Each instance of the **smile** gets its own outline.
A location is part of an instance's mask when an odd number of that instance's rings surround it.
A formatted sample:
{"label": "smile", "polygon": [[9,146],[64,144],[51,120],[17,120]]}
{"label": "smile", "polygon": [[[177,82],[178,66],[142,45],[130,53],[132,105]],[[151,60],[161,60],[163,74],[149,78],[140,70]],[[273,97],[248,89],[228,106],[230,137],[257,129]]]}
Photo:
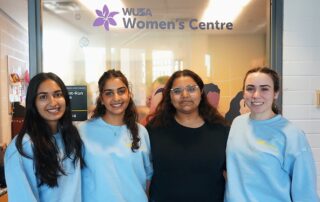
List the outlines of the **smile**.
{"label": "smile", "polygon": [[56,108],[47,109],[48,112],[51,113],[56,113],[60,111],[60,107],[56,107]]}
{"label": "smile", "polygon": [[114,104],[110,104],[112,107],[117,108],[121,107],[123,103],[116,103]]}
{"label": "smile", "polygon": [[251,102],[251,105],[258,106],[263,105],[263,102]]}

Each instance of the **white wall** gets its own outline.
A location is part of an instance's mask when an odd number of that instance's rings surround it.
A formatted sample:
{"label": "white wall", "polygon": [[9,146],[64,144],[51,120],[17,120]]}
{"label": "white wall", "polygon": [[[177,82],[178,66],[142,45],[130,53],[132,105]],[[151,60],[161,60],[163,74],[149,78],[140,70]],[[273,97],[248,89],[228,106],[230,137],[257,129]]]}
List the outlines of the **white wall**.
{"label": "white wall", "polygon": [[[28,62],[29,58],[28,37],[28,33],[26,29],[22,25],[15,21],[13,19],[6,11],[2,10],[2,0],[0,2],[0,144],[4,143],[8,144],[11,140],[11,119],[12,117],[10,113],[12,107],[9,105],[8,74],[8,62],[7,57],[12,56],[21,60]],[[25,9],[27,4],[26,1],[22,0],[20,3],[25,5]],[[22,11],[20,12],[26,14],[28,13]]]}
{"label": "white wall", "polygon": [[312,148],[317,167],[318,192],[320,196],[320,107],[316,105],[316,100],[315,91],[320,89],[320,16],[319,7],[320,9],[320,0],[284,0],[284,22],[283,51],[283,109],[284,115],[305,131],[307,135],[310,144]]}

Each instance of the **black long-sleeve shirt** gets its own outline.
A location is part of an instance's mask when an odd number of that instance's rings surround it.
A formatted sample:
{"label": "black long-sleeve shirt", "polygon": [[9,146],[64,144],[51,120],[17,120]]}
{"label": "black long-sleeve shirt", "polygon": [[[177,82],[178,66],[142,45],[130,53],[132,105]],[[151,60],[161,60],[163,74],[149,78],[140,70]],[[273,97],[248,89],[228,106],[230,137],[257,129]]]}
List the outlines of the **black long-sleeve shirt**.
{"label": "black long-sleeve shirt", "polygon": [[191,128],[185,127],[174,121],[169,127],[163,128],[153,128],[147,127],[150,137],[152,156],[153,161],[154,173],[151,183],[150,192],[150,198],[152,202],[186,202],[190,201],[201,202],[222,202],[224,197],[225,183],[223,172],[225,168],[225,151],[229,128],[219,124],[212,124],[206,123],[198,128]]}

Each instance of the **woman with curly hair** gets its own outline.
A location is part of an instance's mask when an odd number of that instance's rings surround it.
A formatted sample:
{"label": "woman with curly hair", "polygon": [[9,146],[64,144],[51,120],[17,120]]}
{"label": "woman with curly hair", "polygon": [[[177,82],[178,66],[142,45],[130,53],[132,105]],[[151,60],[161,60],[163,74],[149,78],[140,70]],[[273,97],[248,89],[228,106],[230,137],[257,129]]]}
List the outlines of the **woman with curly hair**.
{"label": "woman with curly hair", "polygon": [[83,187],[83,202],[90,201],[100,202],[108,201],[127,202],[148,201],[147,193],[149,182],[153,172],[150,160],[150,146],[148,134],[145,128],[141,125],[137,123],[137,114],[135,105],[132,99],[132,95],[129,88],[129,84],[127,78],[119,71],[113,70],[109,70],[100,77],[98,84],[99,86],[99,96],[97,100],[97,104],[92,118],[80,127],[85,147],[85,158],[87,167],[82,171]]}
{"label": "woman with curly hair", "polygon": [[56,75],[52,73],[40,73],[31,79],[27,92],[26,101],[26,113],[23,125],[21,130],[8,147],[5,154],[5,175],[8,191],[9,201],[13,202],[30,201],[71,201],[81,201],[81,168],[84,164],[82,153],[82,143],[77,129],[72,123],[70,102],[67,90],[62,80]]}
{"label": "woman with curly hair", "polygon": [[228,129],[223,118],[216,109],[209,104],[204,89],[204,84],[200,77],[192,71],[188,70],[182,70],[174,73],[167,82],[164,88],[163,97],[151,119],[147,127],[150,137],[152,155],[154,171],[150,187],[150,200],[155,202],[176,201],[223,201],[225,182],[223,174],[225,167],[225,150],[228,134]]}

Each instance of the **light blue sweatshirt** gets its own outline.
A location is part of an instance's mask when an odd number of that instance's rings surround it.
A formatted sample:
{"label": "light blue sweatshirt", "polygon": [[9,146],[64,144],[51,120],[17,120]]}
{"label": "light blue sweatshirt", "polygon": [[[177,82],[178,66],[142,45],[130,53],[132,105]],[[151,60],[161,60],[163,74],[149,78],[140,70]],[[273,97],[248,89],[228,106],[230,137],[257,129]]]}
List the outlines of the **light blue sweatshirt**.
{"label": "light blue sweatshirt", "polygon": [[150,145],[148,133],[144,127],[139,124],[140,148],[134,152],[131,151],[131,134],[125,125],[121,126],[116,126],[108,124],[100,118],[85,122],[80,128],[80,132],[85,146],[85,151],[84,156],[87,167],[82,170],[83,202],[141,202],[148,201],[146,193],[146,182],[151,179],[153,172],[150,156]]}
{"label": "light blue sweatshirt", "polygon": [[[38,186],[39,182],[35,174],[35,170],[33,160],[22,156],[17,150],[15,143],[16,143],[16,138],[14,138],[7,148],[5,155],[5,175],[8,191],[9,202],[76,202],[81,201],[81,171],[79,162],[75,166],[70,158],[65,158],[62,162],[63,169],[68,175],[61,175],[58,179],[58,187],[51,188],[46,185]],[[26,134],[23,139],[23,149],[28,156],[33,156],[32,143],[29,136]],[[61,134],[58,133],[54,135],[55,141],[58,146],[60,153],[60,159],[63,159],[64,155],[64,147]]]}
{"label": "light blue sweatshirt", "polygon": [[234,120],[229,134],[229,138],[227,144],[227,178],[225,198],[225,202],[318,202],[319,199],[317,195],[315,166],[310,147],[303,132],[286,119],[279,115],[267,120],[258,121],[249,118],[249,113],[238,117]]}

